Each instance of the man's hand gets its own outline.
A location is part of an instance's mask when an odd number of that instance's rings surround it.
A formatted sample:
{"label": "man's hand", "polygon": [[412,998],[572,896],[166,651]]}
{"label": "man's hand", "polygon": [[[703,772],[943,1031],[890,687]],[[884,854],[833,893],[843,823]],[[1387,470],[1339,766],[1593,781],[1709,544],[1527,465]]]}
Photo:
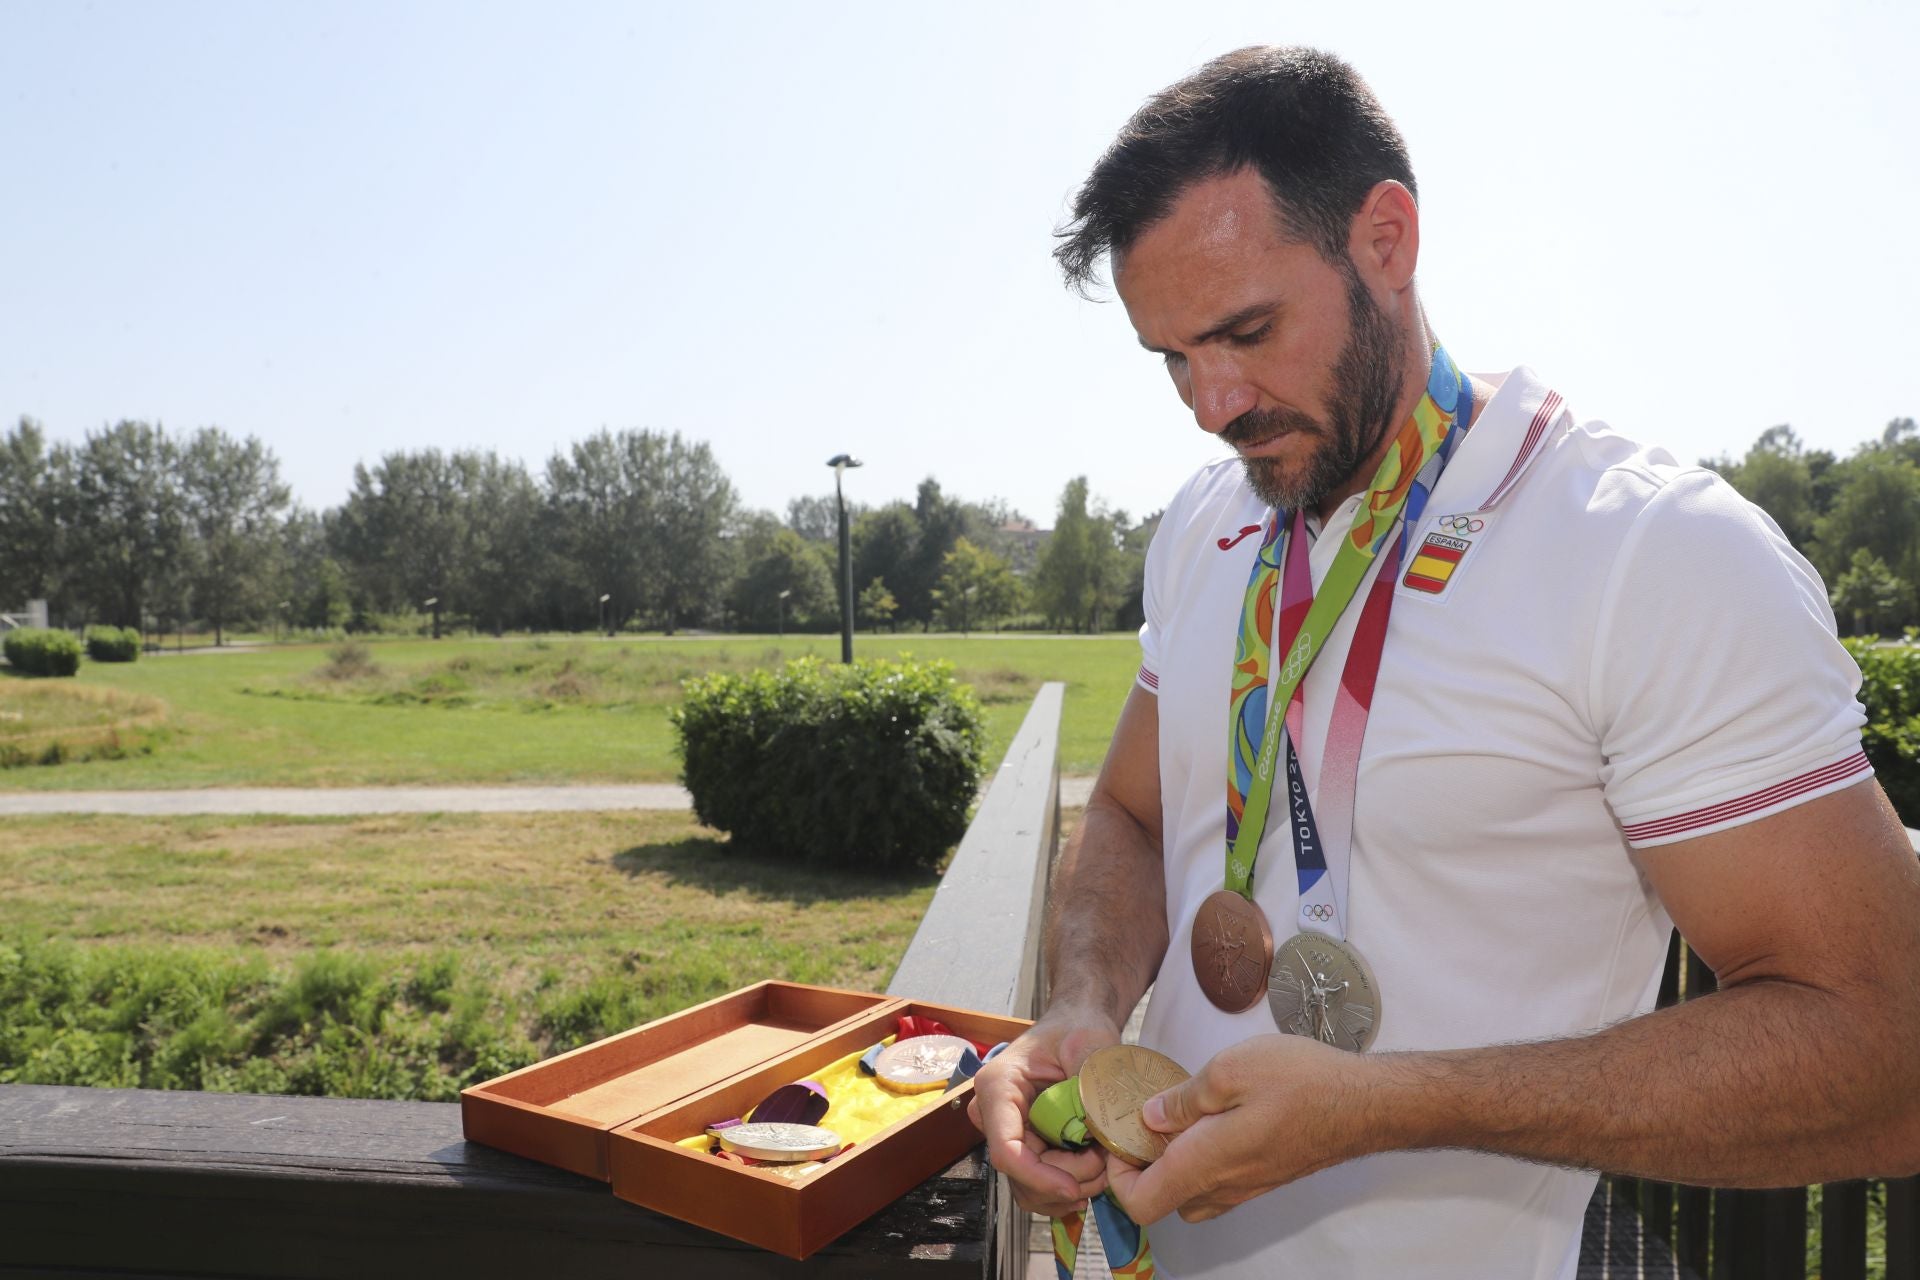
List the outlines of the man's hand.
{"label": "man's hand", "polygon": [[1150,1223],[1176,1210],[1186,1222],[1206,1221],[1264,1192],[1363,1153],[1356,1140],[1363,1118],[1354,1112],[1358,1091],[1350,1087],[1360,1058],[1303,1036],[1272,1034],[1246,1040],[1222,1050],[1189,1080],[1149,1099],[1142,1112],[1148,1128],[1175,1136],[1162,1156],[1143,1171],[1109,1153],[1107,1173],[1113,1192],[1135,1222]]}
{"label": "man's hand", "polygon": [[1043,1089],[1074,1074],[1094,1050],[1120,1041],[1111,1021],[1051,1011],[980,1070],[974,1079],[975,1094],[968,1115],[987,1138],[991,1163],[1010,1179],[1017,1202],[1026,1210],[1055,1218],[1085,1207],[1087,1199],[1106,1188],[1105,1165],[1098,1147],[1077,1153],[1050,1148],[1026,1121],[1033,1101]]}

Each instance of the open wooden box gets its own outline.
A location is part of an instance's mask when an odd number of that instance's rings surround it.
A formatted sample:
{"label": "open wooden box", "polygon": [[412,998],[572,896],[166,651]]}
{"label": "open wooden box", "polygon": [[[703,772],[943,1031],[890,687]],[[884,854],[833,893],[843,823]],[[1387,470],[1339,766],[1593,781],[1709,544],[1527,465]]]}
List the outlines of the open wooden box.
{"label": "open wooden box", "polygon": [[887,1127],[800,1182],[675,1145],[717,1120],[742,1114],[779,1086],[799,1079],[894,1034],[898,1017],[912,1013],[937,1019],[962,1036],[990,1044],[1013,1039],[1031,1025],[1023,1020],[868,994],[770,980],[467,1089],[461,1096],[466,1138],[610,1182],[616,1196],[796,1259],[804,1258],[957,1159],[981,1140],[966,1114],[972,1083],[942,1094],[934,1104]]}

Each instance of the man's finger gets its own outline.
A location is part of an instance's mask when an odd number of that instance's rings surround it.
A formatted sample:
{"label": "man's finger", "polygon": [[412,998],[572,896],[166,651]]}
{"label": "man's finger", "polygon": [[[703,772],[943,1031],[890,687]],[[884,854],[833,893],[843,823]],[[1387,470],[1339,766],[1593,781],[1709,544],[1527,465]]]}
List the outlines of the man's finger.
{"label": "man's finger", "polygon": [[1037,1202],[1062,1203],[1083,1199],[1079,1179],[1041,1158],[1050,1150],[1043,1140],[1030,1130],[1024,1130],[1019,1136],[1006,1143],[989,1142],[989,1159],[994,1168],[1005,1174],[1016,1186]]}
{"label": "man's finger", "polygon": [[1111,1189],[1133,1220],[1144,1225],[1156,1221],[1177,1209],[1203,1197],[1209,1189],[1210,1145],[1204,1134],[1182,1133],[1154,1163],[1134,1175],[1121,1168],[1117,1159],[1109,1167]]}

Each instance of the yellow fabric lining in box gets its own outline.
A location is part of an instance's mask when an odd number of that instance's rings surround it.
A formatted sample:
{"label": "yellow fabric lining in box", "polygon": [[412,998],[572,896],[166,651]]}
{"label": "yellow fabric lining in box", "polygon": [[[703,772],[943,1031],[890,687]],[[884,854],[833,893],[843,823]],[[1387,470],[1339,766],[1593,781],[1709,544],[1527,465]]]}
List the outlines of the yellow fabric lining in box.
{"label": "yellow fabric lining in box", "polygon": [[[821,1085],[829,1100],[829,1109],[817,1124],[833,1131],[847,1145],[862,1143],[898,1121],[940,1102],[948,1091],[934,1090],[912,1094],[896,1094],[860,1069],[860,1060],[867,1049],[846,1056],[807,1078]],[[678,1141],[676,1145],[705,1152],[714,1141],[704,1132]],[[895,1038],[889,1035],[881,1043],[891,1045]]]}

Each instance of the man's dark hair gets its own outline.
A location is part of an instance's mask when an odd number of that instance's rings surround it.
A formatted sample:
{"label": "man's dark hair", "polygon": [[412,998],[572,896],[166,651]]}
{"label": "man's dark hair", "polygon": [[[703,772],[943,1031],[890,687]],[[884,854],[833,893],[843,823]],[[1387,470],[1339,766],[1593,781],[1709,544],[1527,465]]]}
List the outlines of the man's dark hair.
{"label": "man's dark hair", "polygon": [[1125,252],[1193,183],[1252,167],[1266,180],[1289,232],[1336,265],[1346,263],[1350,222],[1376,183],[1393,178],[1418,195],[1404,140],[1367,85],[1347,63],[1331,54],[1303,47],[1251,47],[1223,55],[1148,100],[1126,124],[1081,187],[1054,254],[1069,284],[1086,292],[1102,254]]}

